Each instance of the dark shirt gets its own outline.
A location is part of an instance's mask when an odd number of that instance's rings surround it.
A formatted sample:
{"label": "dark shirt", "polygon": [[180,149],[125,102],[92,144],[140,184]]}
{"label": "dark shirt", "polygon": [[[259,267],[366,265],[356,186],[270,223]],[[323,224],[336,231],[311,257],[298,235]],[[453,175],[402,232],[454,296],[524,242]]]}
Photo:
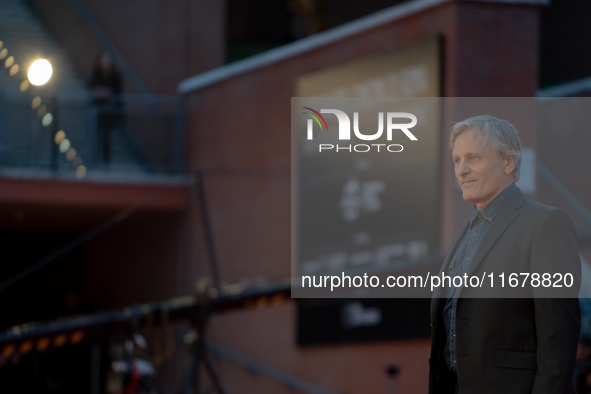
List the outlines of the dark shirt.
{"label": "dark shirt", "polygon": [[91,89],[100,88],[104,88],[108,90],[113,97],[106,97],[94,98],[94,104],[120,104],[119,100],[119,96],[123,90],[123,81],[121,76],[118,71],[114,71],[107,75],[102,74],[96,70],[95,71],[90,80],[90,85]]}
{"label": "dark shirt", "polygon": [[[475,253],[485,234],[490,227],[494,219],[508,198],[517,188],[514,182],[500,193],[480,211],[473,205],[469,228],[457,248],[445,274],[452,277],[457,276],[462,276],[468,272]],[[457,301],[462,287],[452,287],[447,289],[446,298],[446,302],[443,311],[443,319],[446,338],[446,342],[444,350],[444,357],[447,367],[456,373],[456,323]]]}

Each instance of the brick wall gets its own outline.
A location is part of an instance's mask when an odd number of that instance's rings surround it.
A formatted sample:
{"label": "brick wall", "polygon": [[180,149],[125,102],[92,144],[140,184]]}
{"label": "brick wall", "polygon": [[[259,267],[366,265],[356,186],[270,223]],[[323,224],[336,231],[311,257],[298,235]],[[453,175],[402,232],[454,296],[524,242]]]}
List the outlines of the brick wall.
{"label": "brick wall", "polygon": [[[165,94],[175,94],[178,82],[184,78],[223,65],[225,53],[224,0],[80,0],[123,56],[147,86],[152,93]],[[90,75],[93,62],[100,49],[99,43],[92,33],[71,6],[67,0],[31,0],[34,6],[66,49],[80,70],[85,75]]]}

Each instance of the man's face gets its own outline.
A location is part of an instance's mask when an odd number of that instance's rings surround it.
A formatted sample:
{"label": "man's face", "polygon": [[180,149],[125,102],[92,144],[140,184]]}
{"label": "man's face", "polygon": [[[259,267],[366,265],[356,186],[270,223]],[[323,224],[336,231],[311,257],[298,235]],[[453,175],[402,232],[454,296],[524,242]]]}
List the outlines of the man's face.
{"label": "man's face", "polygon": [[465,131],[458,136],[454,142],[453,155],[456,177],[462,189],[464,199],[475,204],[478,210],[482,210],[492,199],[513,182],[513,177],[511,173],[515,165],[510,159],[498,157],[494,150],[484,143],[484,136],[480,133],[475,133],[473,129]]}

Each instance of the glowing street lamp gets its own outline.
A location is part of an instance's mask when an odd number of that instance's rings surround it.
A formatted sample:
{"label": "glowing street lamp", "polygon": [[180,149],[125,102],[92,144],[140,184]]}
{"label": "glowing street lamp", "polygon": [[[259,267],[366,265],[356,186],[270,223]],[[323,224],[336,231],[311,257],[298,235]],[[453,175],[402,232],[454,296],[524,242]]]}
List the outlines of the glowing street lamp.
{"label": "glowing street lamp", "polygon": [[47,83],[50,79],[52,75],[53,71],[52,65],[48,60],[44,59],[38,59],[29,67],[28,74],[28,78],[31,84],[37,86],[41,86]]}

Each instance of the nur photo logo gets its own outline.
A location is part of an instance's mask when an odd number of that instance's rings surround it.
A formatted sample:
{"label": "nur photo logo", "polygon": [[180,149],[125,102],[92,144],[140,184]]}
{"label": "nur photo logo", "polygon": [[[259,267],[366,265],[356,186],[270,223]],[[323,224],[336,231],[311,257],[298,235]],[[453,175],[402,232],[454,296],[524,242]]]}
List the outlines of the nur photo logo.
{"label": "nur photo logo", "polygon": [[[414,114],[406,112],[387,112],[385,116],[386,119],[384,128],[384,112],[378,112],[378,131],[372,134],[365,134],[360,131],[359,122],[359,112],[353,112],[353,130],[354,136],[360,140],[367,141],[374,141],[382,137],[385,128],[387,141],[392,141],[395,132],[400,131],[412,141],[418,141],[417,137],[409,130],[417,125],[417,118]],[[320,112],[309,107],[301,107],[311,112],[304,112],[302,113],[310,117],[307,121],[307,140],[314,140],[314,121],[318,126],[321,132],[328,132],[329,129],[326,120],[322,114],[332,114],[336,116],[338,123],[338,137],[339,141],[351,141],[351,124],[350,117],[343,111],[336,109],[320,109]],[[378,152],[385,151],[394,153],[403,151],[403,146],[399,144],[374,143],[370,144],[352,144],[346,145],[322,143],[318,145],[318,152],[322,153],[328,151],[368,152],[374,150]],[[400,123],[401,119],[411,120],[410,122]]]}

